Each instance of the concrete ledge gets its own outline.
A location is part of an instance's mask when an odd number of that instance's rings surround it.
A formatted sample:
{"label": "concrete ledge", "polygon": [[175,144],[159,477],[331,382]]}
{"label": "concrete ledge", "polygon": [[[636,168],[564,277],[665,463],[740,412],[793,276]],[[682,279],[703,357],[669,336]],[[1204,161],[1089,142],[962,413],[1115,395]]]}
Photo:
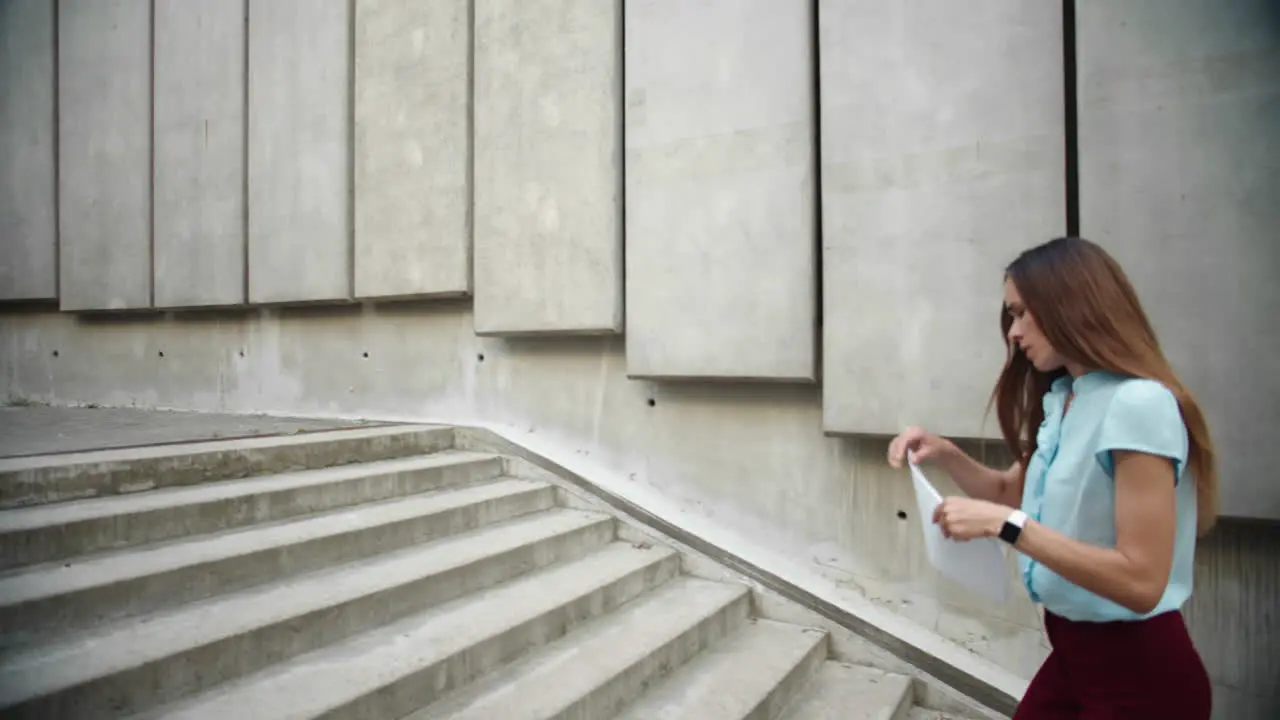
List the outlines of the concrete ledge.
{"label": "concrete ledge", "polygon": [[694,533],[663,518],[661,511],[606,488],[563,465],[487,427],[461,426],[457,427],[455,448],[494,452],[525,460],[571,485],[594,496],[617,511],[719,563],[784,598],[867,639],[871,643],[994,711],[1011,716],[1027,687],[1027,681],[920,626],[868,602],[856,603],[826,591],[829,584],[780,558],[765,557],[763,552],[752,553],[762,557],[749,559],[726,549],[730,544],[737,545],[730,533]]}
{"label": "concrete ledge", "polygon": [[272,473],[326,467],[437,452],[453,446],[453,429],[438,426],[404,425],[223,441],[213,441],[5,459],[0,459],[0,509],[141,491],[167,486],[179,486]]}

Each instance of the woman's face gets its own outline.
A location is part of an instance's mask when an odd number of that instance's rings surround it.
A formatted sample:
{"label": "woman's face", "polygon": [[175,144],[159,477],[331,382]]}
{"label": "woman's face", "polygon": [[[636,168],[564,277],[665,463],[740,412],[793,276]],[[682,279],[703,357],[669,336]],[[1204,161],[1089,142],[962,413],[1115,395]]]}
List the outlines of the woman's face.
{"label": "woman's face", "polygon": [[1053,372],[1065,366],[1067,362],[1049,342],[1038,326],[1034,317],[1026,308],[1016,286],[1011,279],[1006,278],[1004,292],[1004,304],[1012,320],[1008,333],[1009,341],[1019,347],[1036,369],[1042,372]]}

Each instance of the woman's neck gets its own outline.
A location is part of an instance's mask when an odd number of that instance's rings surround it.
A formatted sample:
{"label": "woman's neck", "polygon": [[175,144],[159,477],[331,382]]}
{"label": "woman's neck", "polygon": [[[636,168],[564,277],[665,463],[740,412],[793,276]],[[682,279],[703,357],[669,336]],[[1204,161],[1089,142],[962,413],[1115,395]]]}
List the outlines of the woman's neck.
{"label": "woman's neck", "polygon": [[1078,378],[1093,371],[1078,363],[1069,362],[1065,364],[1065,368],[1072,378]]}

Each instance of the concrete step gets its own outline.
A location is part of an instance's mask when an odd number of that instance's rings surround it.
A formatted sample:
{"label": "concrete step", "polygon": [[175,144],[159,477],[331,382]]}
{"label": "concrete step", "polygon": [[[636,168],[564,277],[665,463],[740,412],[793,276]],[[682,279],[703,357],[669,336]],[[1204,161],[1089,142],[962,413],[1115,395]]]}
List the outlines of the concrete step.
{"label": "concrete step", "polygon": [[531,648],[556,640],[584,621],[603,615],[678,575],[680,557],[668,549],[615,544],[575,562],[556,566],[484,592],[478,593],[316,652],[305,655],[176,704],[156,709],[143,717],[170,720],[221,718],[286,720],[296,718],[399,718],[425,706],[450,690],[470,682]]}
{"label": "concrete step", "polygon": [[710,648],[617,715],[618,720],[681,720],[685,718],[704,720],[775,720],[824,663],[828,652],[825,631],[794,625],[758,620]]}
{"label": "concrete step", "polygon": [[685,663],[706,646],[744,625],[749,611],[749,594],[745,586],[685,578],[671,583],[509,665],[495,671],[457,693],[410,716],[409,720],[533,720],[609,718],[662,674]]}
{"label": "concrete step", "polygon": [[402,425],[219,441],[212,441],[14,458],[0,459],[0,509],[135,492],[163,487],[193,485],[205,482],[426,454],[453,447],[453,429],[444,426]]}
{"label": "concrete step", "polygon": [[828,661],[820,669],[793,706],[782,715],[785,720],[907,720],[914,704],[910,678],[868,667],[849,665]]}
{"label": "concrete step", "polygon": [[948,712],[940,711],[917,707],[910,710],[905,716],[906,720],[971,720],[969,717]]}
{"label": "concrete step", "polygon": [[0,707],[18,717],[98,717],[116,712],[144,710],[340,641],[563,560],[574,561],[604,547],[612,540],[613,522],[606,516],[578,511],[558,510],[353,564],[185,606],[165,613],[108,625],[67,641],[34,646],[7,655],[0,673]]}
{"label": "concrete step", "polygon": [[63,559],[77,555],[212,532],[423,492],[436,488],[494,478],[502,472],[502,458],[487,454],[447,451],[440,453],[250,478],[0,511],[0,569]]}
{"label": "concrete step", "polygon": [[0,575],[0,647],[9,647],[55,632],[71,633],[90,624],[140,615],[344,563],[367,558],[555,507],[555,493],[550,485],[507,479],[390,500],[298,519],[76,559],[71,562],[37,566]]}

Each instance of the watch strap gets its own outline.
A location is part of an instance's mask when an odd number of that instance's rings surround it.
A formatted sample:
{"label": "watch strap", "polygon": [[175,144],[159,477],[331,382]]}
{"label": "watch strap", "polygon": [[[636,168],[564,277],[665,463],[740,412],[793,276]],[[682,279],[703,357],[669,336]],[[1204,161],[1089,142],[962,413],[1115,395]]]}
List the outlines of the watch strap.
{"label": "watch strap", "polygon": [[1027,515],[1021,510],[1014,510],[1006,520],[1001,529],[999,534],[999,538],[1010,545],[1016,545],[1018,540],[1027,520]]}

